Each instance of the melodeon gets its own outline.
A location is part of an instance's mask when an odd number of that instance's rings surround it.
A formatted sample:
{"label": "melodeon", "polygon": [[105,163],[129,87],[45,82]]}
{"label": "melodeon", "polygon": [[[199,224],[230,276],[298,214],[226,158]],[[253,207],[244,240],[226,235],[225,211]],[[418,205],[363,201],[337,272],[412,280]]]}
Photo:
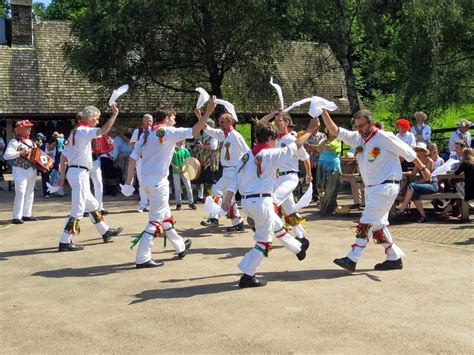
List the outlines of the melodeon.
{"label": "melodeon", "polygon": [[100,136],[92,140],[91,144],[92,148],[92,152],[98,155],[105,154],[110,152],[114,149],[114,145],[113,141],[110,137],[110,136],[106,134],[101,136]]}
{"label": "melodeon", "polygon": [[39,148],[32,148],[29,156],[28,159],[40,172],[45,173],[51,170],[54,163],[54,159],[53,159]]}
{"label": "melodeon", "polygon": [[341,159],[341,166],[342,174],[353,175],[360,175],[357,160],[357,158],[343,157]]}

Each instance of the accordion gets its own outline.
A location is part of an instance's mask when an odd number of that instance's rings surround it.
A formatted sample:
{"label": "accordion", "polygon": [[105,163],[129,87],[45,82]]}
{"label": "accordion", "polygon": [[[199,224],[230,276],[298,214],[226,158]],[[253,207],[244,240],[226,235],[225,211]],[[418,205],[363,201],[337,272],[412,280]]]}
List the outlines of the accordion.
{"label": "accordion", "polygon": [[28,159],[30,163],[34,165],[40,172],[45,173],[51,170],[52,167],[54,163],[54,160],[39,148],[32,148]]}
{"label": "accordion", "polygon": [[103,135],[93,139],[91,143],[92,147],[92,152],[97,155],[99,155],[111,152],[114,148],[114,144],[112,139],[107,135]]}

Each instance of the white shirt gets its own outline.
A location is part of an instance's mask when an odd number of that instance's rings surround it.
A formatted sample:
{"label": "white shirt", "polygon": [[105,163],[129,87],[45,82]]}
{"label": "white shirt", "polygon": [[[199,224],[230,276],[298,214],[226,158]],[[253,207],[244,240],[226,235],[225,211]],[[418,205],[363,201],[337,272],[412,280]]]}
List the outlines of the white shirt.
{"label": "white shirt", "polygon": [[[243,154],[249,150],[249,148],[241,134],[234,129],[226,136],[225,135],[223,129],[217,129],[206,126],[205,133],[210,136],[216,139],[220,142],[223,142],[220,155],[221,165],[225,167],[230,166],[234,166],[238,165]],[[226,155],[227,150],[230,153],[228,154],[229,160]]]}
{"label": "white shirt", "polygon": [[[303,147],[300,147],[297,151],[295,156],[289,161],[282,164],[281,168],[279,170],[282,172],[294,171],[299,172],[299,160],[305,161],[309,159],[309,155]],[[292,135],[288,133],[277,141],[277,147],[283,147],[287,146],[296,141],[296,138]]]}
{"label": "white shirt", "polygon": [[67,157],[69,166],[73,165],[82,166],[91,169],[92,167],[92,152],[91,143],[92,139],[96,138],[100,132],[100,128],[95,128],[83,126],[79,126],[76,131],[74,140],[75,144],[73,146],[73,136],[71,132],[67,141],[67,144],[64,148],[62,153]]}
{"label": "white shirt", "polygon": [[[339,133],[338,138],[347,144],[353,147],[362,147],[362,152],[356,154],[360,173],[363,181],[366,186],[379,184],[386,180],[401,180],[402,176],[402,171],[399,157],[403,157],[405,160],[410,162],[416,159],[416,153],[411,147],[396,137],[393,133],[380,130],[366,143],[360,134],[356,131],[349,131],[343,128],[339,128]],[[375,154],[378,149],[379,155]]]}
{"label": "white shirt", "polygon": [[[193,137],[192,128],[179,128],[163,126],[155,130],[151,130],[144,145],[144,134],[141,135],[133,151],[129,157],[137,161],[141,156],[142,162],[142,175],[145,184],[156,184],[156,179],[167,177],[169,174],[169,168],[172,158],[175,146],[178,141],[191,138]],[[162,139],[163,143],[161,143],[158,134],[162,133],[164,133]]]}
{"label": "white shirt", "polygon": [[[297,147],[295,143],[291,143],[287,146],[282,148],[264,149],[259,152],[256,156],[262,158],[261,167],[262,173],[259,178],[257,171],[257,166],[255,163],[255,158],[251,150],[248,150],[241,159],[237,174],[235,174],[232,182],[227,190],[235,193],[238,189],[241,195],[245,195],[265,193],[272,194],[276,180],[276,170],[279,169],[281,170],[284,165],[294,159],[297,152]],[[243,162],[248,156],[248,161],[244,164]]]}
{"label": "white shirt", "polygon": [[428,146],[431,142],[431,135],[432,131],[430,126],[425,124],[420,125],[422,126],[415,125],[411,128],[410,132],[415,135],[415,138],[416,142],[425,142]]}
{"label": "white shirt", "polygon": [[404,133],[406,134],[402,136],[401,133],[396,134],[396,136],[411,147],[414,147],[416,144],[416,139],[414,134],[408,131]]}
{"label": "white shirt", "polygon": [[464,140],[467,144],[469,148],[471,145],[472,137],[471,139],[471,134],[468,130],[465,134],[463,134],[458,130],[460,129],[456,129],[456,131],[451,135],[448,146],[450,151],[451,152],[455,151],[455,145],[456,141],[460,140]]}

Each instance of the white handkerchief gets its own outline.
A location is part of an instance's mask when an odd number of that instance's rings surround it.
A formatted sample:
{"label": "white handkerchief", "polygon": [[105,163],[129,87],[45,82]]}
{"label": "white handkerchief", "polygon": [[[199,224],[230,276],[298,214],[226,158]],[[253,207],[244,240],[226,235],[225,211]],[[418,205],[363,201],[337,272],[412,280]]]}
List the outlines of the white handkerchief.
{"label": "white handkerchief", "polygon": [[312,199],[313,193],[313,187],[311,183],[310,183],[308,189],[295,206],[295,210],[297,211],[308,206]]}
{"label": "white handkerchief", "polygon": [[129,88],[129,86],[130,85],[126,84],[118,88],[119,89],[114,90],[109,100],[109,106],[111,106],[113,102],[117,100],[120,96],[127,92]]}
{"label": "white handkerchief", "polygon": [[293,108],[298,107],[306,103],[311,101],[312,100],[311,96],[310,98],[306,98],[293,103],[288,107],[285,110],[284,108],[284,112],[288,112],[293,109]]}
{"label": "white handkerchief", "polygon": [[210,96],[205,89],[199,87],[194,90],[200,93],[196,106],[197,109],[199,109],[209,100]]}
{"label": "white handkerchief", "polygon": [[220,214],[218,215],[223,216],[227,215],[227,212],[225,211],[216,203],[214,201],[211,196],[207,196],[206,201],[205,199],[204,210],[205,212],[213,214]]}
{"label": "white handkerchief", "polygon": [[442,165],[433,171],[431,174],[432,177],[440,175],[445,174],[450,170],[451,170],[451,166],[454,164],[459,163],[459,160],[458,160],[451,158]]}
{"label": "white handkerchief", "polygon": [[233,116],[236,122],[238,121],[237,115],[235,111],[234,105],[227,101],[220,99],[216,99],[216,104],[220,104],[224,106],[229,113]]}
{"label": "white handkerchief", "polygon": [[52,185],[48,182],[46,183],[47,187],[47,192],[51,193],[55,193],[57,192],[62,188],[59,186],[54,186]]}
{"label": "white handkerchief", "polygon": [[284,107],[284,101],[281,86],[273,82],[273,78],[271,76],[270,83],[276,90],[280,101],[280,107],[283,111]]}
{"label": "white handkerchief", "polygon": [[124,185],[120,184],[120,188],[123,195],[127,197],[128,197],[132,196],[135,189],[132,185]]}
{"label": "white handkerchief", "polygon": [[[313,118],[318,116],[322,114],[322,109],[325,109],[329,111],[333,111],[337,109],[337,105],[333,102],[327,100],[321,97],[315,96],[314,95],[311,99],[311,104],[309,113]],[[318,114],[314,117],[313,114]]]}

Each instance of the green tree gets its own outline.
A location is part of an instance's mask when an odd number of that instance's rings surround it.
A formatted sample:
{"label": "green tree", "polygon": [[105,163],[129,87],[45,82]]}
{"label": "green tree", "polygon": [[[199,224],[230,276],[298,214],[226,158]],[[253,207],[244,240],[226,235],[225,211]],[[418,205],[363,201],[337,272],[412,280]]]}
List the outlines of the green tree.
{"label": "green tree", "polygon": [[247,0],[200,0],[150,1],[128,0],[120,1],[105,0],[101,1],[90,1],[88,8],[73,20],[72,32],[76,40],[66,44],[64,50],[71,67],[87,75],[94,82],[115,85],[119,81],[128,80],[136,86],[144,86],[153,83],[168,89],[184,92],[193,93],[196,86],[208,87],[213,94],[223,97],[222,86],[225,75],[238,66],[240,70],[254,66],[254,62],[265,62],[271,59],[271,51],[281,38],[281,6],[277,1]]}
{"label": "green tree", "polygon": [[10,5],[8,0],[2,0],[0,3],[0,16],[9,17],[10,17]]}
{"label": "green tree", "polygon": [[75,20],[86,11],[90,3],[90,0],[53,0],[50,4],[46,9],[44,13],[44,18],[50,20]]}

